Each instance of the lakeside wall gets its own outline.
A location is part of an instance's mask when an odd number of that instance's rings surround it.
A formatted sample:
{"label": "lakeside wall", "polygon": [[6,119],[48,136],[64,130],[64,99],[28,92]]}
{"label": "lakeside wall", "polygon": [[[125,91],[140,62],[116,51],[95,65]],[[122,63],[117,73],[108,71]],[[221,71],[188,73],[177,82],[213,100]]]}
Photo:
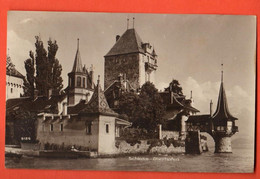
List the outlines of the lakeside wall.
{"label": "lakeside wall", "polygon": [[125,140],[117,140],[116,143],[116,153],[119,154],[168,154],[185,153],[185,141],[165,140],[153,139],[149,139],[151,140],[142,140],[135,142],[137,143],[132,143]]}

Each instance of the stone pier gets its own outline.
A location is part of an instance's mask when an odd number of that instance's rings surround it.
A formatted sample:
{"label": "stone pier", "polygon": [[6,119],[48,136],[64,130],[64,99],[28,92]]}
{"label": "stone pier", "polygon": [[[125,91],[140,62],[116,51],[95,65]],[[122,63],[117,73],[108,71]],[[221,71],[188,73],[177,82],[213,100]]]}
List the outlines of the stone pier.
{"label": "stone pier", "polygon": [[229,136],[217,136],[214,138],[215,142],[215,153],[232,153],[231,141],[231,137]]}

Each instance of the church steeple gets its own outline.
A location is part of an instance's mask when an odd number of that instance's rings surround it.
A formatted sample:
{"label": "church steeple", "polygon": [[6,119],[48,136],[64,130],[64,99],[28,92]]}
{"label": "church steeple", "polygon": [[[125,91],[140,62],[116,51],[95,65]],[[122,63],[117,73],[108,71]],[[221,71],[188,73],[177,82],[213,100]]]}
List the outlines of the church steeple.
{"label": "church steeple", "polygon": [[218,100],[216,112],[214,113],[212,117],[214,122],[220,123],[232,120],[237,120],[237,118],[233,117],[230,113],[228,107],[228,105],[225,91],[224,87],[223,76],[223,64],[221,64],[222,68],[221,73],[221,82],[220,87]]}
{"label": "church steeple", "polygon": [[73,67],[72,72],[83,72],[83,69],[80,55],[79,46],[79,39],[77,39],[77,49],[75,58]]}

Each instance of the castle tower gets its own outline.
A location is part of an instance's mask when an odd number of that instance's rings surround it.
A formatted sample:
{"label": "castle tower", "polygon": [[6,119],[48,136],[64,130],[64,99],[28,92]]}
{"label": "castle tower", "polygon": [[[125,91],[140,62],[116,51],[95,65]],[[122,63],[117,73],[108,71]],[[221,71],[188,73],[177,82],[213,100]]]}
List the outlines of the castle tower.
{"label": "castle tower", "polygon": [[149,81],[155,84],[155,74],[157,67],[157,55],[153,47],[148,43],[143,43],[140,37],[134,28],[125,30],[121,38],[118,34],[116,37],[116,42],[109,52],[104,56],[105,60],[104,84],[105,90],[117,79],[119,74],[126,74],[127,79],[130,83],[136,90],[140,88],[145,82]]}
{"label": "castle tower", "polygon": [[212,118],[213,124],[214,126],[213,137],[215,141],[215,153],[230,153],[232,152],[231,141],[231,136],[238,132],[238,128],[235,124],[235,120],[237,120],[237,118],[233,117],[230,113],[228,107],[227,99],[226,96],[223,81],[223,71],[222,69],[221,77],[221,81],[219,94],[217,106],[216,111],[213,115]]}
{"label": "castle tower", "polygon": [[24,93],[23,85],[24,81],[24,76],[16,69],[14,64],[12,63],[11,58],[9,55],[10,54],[7,54],[6,71],[6,100],[10,99],[11,98],[20,98]]}
{"label": "castle tower", "polygon": [[89,73],[85,67],[86,66],[82,67],[82,63],[80,55],[79,46],[79,38],[78,40],[77,49],[75,58],[72,70],[69,74],[68,72],[68,89],[67,87],[68,95],[68,105],[70,106],[74,105],[78,103],[82,100],[88,100],[88,96],[90,96],[93,92],[94,88],[93,77],[93,70],[92,66],[90,71]]}

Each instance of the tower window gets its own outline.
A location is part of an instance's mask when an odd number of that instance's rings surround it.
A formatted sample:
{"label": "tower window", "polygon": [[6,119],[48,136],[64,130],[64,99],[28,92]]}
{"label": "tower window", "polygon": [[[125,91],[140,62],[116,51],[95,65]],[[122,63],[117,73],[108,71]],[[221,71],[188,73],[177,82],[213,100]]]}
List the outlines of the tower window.
{"label": "tower window", "polygon": [[60,124],[60,131],[63,132],[63,124]]}
{"label": "tower window", "polygon": [[75,78],[73,77],[71,77],[71,87],[75,87]]}
{"label": "tower window", "polygon": [[11,88],[11,93],[13,93],[13,88]]}
{"label": "tower window", "polygon": [[81,87],[81,77],[77,77],[77,87]]}
{"label": "tower window", "polygon": [[106,124],[106,133],[109,133],[109,124]]}
{"label": "tower window", "polygon": [[91,123],[87,123],[86,126],[86,132],[87,134],[91,134]]}
{"label": "tower window", "polygon": [[82,81],[83,81],[83,88],[87,87],[85,85],[85,83],[86,81],[84,77]]}
{"label": "tower window", "polygon": [[53,129],[53,124],[50,124],[50,130],[52,133]]}

